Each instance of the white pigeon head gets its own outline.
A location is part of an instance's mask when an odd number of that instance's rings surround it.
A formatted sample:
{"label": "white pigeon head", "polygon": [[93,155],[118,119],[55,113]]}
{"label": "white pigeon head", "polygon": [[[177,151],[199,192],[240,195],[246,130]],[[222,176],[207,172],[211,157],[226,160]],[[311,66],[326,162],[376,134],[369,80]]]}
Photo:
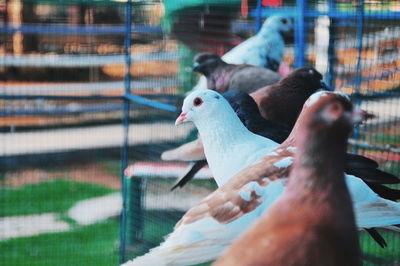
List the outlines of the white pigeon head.
{"label": "white pigeon head", "polygon": [[272,31],[278,32],[279,33],[285,36],[290,34],[293,33],[293,28],[294,30],[293,23],[293,19],[289,17],[281,15],[275,15],[268,18],[267,19],[262,26],[259,32],[259,34],[263,35],[267,35]]}
{"label": "white pigeon head", "polygon": [[196,90],[189,94],[184,100],[182,108],[182,112],[176,120],[175,125],[177,125],[189,121],[196,122],[197,119],[204,119],[212,116],[219,113],[220,110],[223,110],[220,108],[231,108],[227,101],[222,95],[215,91],[211,90]]}

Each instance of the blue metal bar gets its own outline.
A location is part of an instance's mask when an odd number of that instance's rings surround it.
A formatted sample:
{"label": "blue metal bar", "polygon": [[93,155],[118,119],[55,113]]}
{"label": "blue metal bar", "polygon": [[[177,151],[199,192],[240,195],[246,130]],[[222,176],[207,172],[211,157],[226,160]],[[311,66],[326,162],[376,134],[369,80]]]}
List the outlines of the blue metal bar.
{"label": "blue metal bar", "polygon": [[306,40],[306,27],[305,20],[306,0],[297,0],[297,14],[295,24],[295,67],[300,67],[304,66],[305,62]]}
{"label": "blue metal bar", "polygon": [[[121,161],[120,178],[122,193],[122,200],[123,204],[121,213],[120,218],[120,232],[119,255],[119,265],[125,262],[126,231],[127,213],[127,205],[128,201],[127,197],[128,191],[127,183],[125,178],[124,171],[128,164],[129,140],[129,118],[130,102],[127,97],[124,97],[123,110],[123,117],[122,124],[124,131],[124,139],[123,144],[121,150]],[[125,13],[125,40],[124,44],[125,52],[125,75],[124,80],[125,90],[125,94],[130,94],[130,85],[131,51],[131,28],[132,24],[131,20],[132,10],[132,0],[128,0],[126,4]]]}
{"label": "blue metal bar", "polygon": [[[356,11],[347,11],[336,9],[328,11],[306,10],[305,9],[304,16],[309,18],[313,18],[324,15],[337,19],[343,19],[356,18],[360,14]],[[263,18],[268,17],[277,13],[281,13],[287,15],[285,16],[290,16],[294,17],[298,15],[298,7],[288,8],[272,7],[274,8],[262,8],[261,15]],[[389,12],[384,14],[378,11],[370,11],[363,16],[369,19],[400,19],[400,12]],[[257,9],[250,11],[249,15],[257,19],[258,13]]]}
{"label": "blue metal bar", "polygon": [[365,101],[372,100],[390,98],[400,98],[400,93],[398,92],[373,92],[367,94],[355,93],[351,94],[350,97],[352,99],[361,101],[361,100]]}
{"label": "blue metal bar", "polygon": [[256,13],[256,31],[257,33],[260,29],[262,25],[262,0],[257,0],[257,6],[255,11]]}
{"label": "blue metal bar", "polygon": [[[357,10],[358,14],[357,19],[357,30],[356,34],[357,44],[358,55],[356,69],[355,86],[355,92],[358,93],[360,92],[361,78],[362,51],[363,45],[363,38],[364,14],[364,1],[362,0],[358,0]],[[360,132],[359,125],[355,125],[353,134],[353,138],[358,141],[360,134]],[[361,98],[356,98],[354,102],[355,107],[356,106],[360,106],[361,104]],[[352,150],[355,154],[358,150],[358,145],[354,144]]]}
{"label": "blue metal bar", "polygon": [[[336,23],[336,19],[332,18],[329,18],[329,35],[328,52],[327,50],[328,56],[328,67],[327,72],[325,78],[327,83],[332,90],[336,89],[335,88],[335,72],[334,67],[336,63],[335,50],[335,39],[334,41]],[[335,10],[335,4],[334,0],[329,0],[328,4],[329,6],[329,11]]]}
{"label": "blue metal bar", "polygon": [[[13,100],[35,100],[39,99],[48,100],[72,100],[70,101],[79,100],[119,100],[123,101],[125,98],[125,96],[100,95],[96,94],[97,95],[76,96],[68,95],[56,95],[34,94],[20,94],[16,95],[4,94],[0,94],[0,99]],[[134,96],[137,97],[141,97],[147,100],[154,101],[154,99],[161,99],[168,100],[175,99],[183,97],[179,95],[161,94],[143,94],[140,96]],[[134,101],[138,103],[140,102]],[[154,105],[151,106],[154,107]]]}
{"label": "blue metal bar", "polygon": [[123,96],[127,99],[134,102],[145,105],[149,106],[162,110],[173,112],[177,112],[177,110],[175,106],[155,101],[139,96],[129,93],[127,93]]}
{"label": "blue metal bar", "polygon": [[[44,24],[21,24],[17,25],[9,24],[0,27],[0,33],[10,33],[19,32],[27,34],[37,34],[74,35],[85,35],[89,34],[94,35],[108,35],[113,34],[118,35],[122,35],[126,33],[125,25],[115,25],[111,26],[95,25],[78,25],[50,24],[52,25]],[[130,30],[134,33],[162,33],[163,31],[160,26],[151,26],[137,25]]]}

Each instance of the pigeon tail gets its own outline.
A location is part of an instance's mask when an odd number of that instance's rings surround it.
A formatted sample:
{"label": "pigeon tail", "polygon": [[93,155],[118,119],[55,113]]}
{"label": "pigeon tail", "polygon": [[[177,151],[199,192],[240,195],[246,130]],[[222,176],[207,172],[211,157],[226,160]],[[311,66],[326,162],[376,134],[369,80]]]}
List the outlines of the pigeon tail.
{"label": "pigeon tail", "polygon": [[377,227],[384,227],[395,231],[399,231],[399,228],[394,227],[394,225],[400,224],[400,204],[389,200],[378,198],[376,201],[372,202],[359,203],[355,202],[354,207],[356,215],[357,225],[360,227],[368,228]]}
{"label": "pigeon tail", "polygon": [[202,219],[194,223],[186,224],[182,220],[176,225],[174,230],[160,246],[152,249],[146,254],[123,264],[122,266],[139,266],[146,265],[177,266],[182,266],[198,264],[215,260],[232,240],[236,234],[229,234],[229,237],[226,237],[227,233],[221,225],[209,219]]}
{"label": "pigeon tail", "polygon": [[122,266],[145,266],[149,265],[166,266],[183,266],[196,264],[210,261],[216,258],[221,251],[215,252],[212,251],[212,247],[197,246],[193,245],[194,246],[179,247],[175,247],[175,249],[168,251],[163,248],[163,246],[157,247],[153,249],[148,253],[142,256],[136,258],[121,265]]}
{"label": "pigeon tail", "polygon": [[182,161],[191,161],[204,160],[205,158],[203,147],[201,140],[197,139],[197,140],[192,141],[182,145],[174,149],[169,150],[162,153],[161,155],[161,159],[165,161],[171,161],[175,160]]}
{"label": "pigeon tail", "polygon": [[368,234],[376,241],[381,248],[385,248],[387,245],[387,244],[384,238],[379,234],[375,228],[371,228],[369,229],[365,229]]}
{"label": "pigeon tail", "polygon": [[166,266],[168,265],[164,260],[160,253],[160,247],[153,249],[148,253],[142,256],[135,258],[134,260],[128,261],[121,265],[122,266],[136,266],[151,265]]}
{"label": "pigeon tail", "polygon": [[189,167],[189,171],[184,175],[182,177],[177,179],[176,183],[172,186],[170,190],[172,191],[178,187],[181,188],[187,184],[191,179],[193,179],[196,173],[207,164],[207,161],[206,160],[202,160],[196,162],[192,165]]}
{"label": "pigeon tail", "polygon": [[381,184],[377,184],[368,182],[365,182],[370,188],[382,198],[394,201],[400,200],[400,190],[390,188],[386,186]]}

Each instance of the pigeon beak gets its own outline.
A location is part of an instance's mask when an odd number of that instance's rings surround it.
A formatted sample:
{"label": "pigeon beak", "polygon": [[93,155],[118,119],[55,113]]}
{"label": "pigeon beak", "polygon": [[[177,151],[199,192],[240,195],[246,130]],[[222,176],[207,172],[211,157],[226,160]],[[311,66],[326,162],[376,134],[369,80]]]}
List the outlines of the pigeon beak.
{"label": "pigeon beak", "polygon": [[361,109],[362,108],[356,107],[355,108],[352,114],[352,122],[355,124],[359,124],[369,119],[371,119],[377,117],[373,114]]}
{"label": "pigeon beak", "polygon": [[178,125],[182,123],[186,122],[186,117],[187,113],[183,113],[183,111],[178,117],[175,122],[175,125]]}
{"label": "pigeon beak", "polygon": [[322,80],[321,79],[320,84],[322,90],[332,91],[334,90],[327,85],[329,84],[327,84]]}
{"label": "pigeon beak", "polygon": [[197,62],[195,62],[192,67],[192,71],[194,72],[198,72],[198,71],[200,64]]}

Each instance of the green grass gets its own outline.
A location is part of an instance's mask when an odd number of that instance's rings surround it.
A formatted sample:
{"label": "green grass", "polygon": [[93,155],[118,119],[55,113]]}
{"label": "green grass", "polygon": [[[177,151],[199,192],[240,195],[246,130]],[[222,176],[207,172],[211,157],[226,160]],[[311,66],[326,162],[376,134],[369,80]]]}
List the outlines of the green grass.
{"label": "green grass", "polygon": [[398,265],[393,263],[395,262],[400,263],[400,237],[399,233],[394,232],[385,230],[378,230],[385,239],[388,245],[386,248],[380,248],[370,236],[365,232],[360,232],[360,243],[362,248],[363,254],[365,261],[364,266],[371,265]]}
{"label": "green grass", "polygon": [[[117,219],[111,219],[88,226],[79,226],[67,219],[63,219],[72,224],[72,231],[59,233],[45,234],[32,237],[18,238],[0,242],[0,265],[13,265],[17,266],[34,265],[55,265],[59,266],[74,265],[97,266],[118,264],[118,255],[119,223]],[[107,194],[114,190],[97,185],[59,179],[48,182],[20,187],[16,189],[0,188],[1,205],[0,212],[1,216],[29,214],[48,212],[53,212],[65,215],[66,211],[78,201]],[[135,242],[132,246],[128,245],[127,258],[130,259],[147,251],[162,242],[165,236],[172,231],[175,224],[184,213],[181,212],[153,210],[144,212],[143,242],[139,243]],[[392,265],[395,260],[399,261],[400,255],[400,235],[389,231],[381,230],[382,234],[388,242],[388,247],[382,249],[365,233],[360,233],[360,241],[364,255],[366,266],[379,265]],[[115,168],[112,163],[109,168]],[[205,266],[211,263],[199,264]],[[158,180],[162,183],[167,181]]]}
{"label": "green grass", "polygon": [[32,237],[16,238],[5,241],[0,241],[0,265],[56,265],[60,266],[65,265],[118,265],[118,257],[117,246],[119,235],[119,223],[117,219],[110,219],[103,222],[84,227],[76,225],[71,219],[67,219],[65,213],[72,206],[79,201],[108,194],[114,190],[97,185],[57,179],[49,182],[24,186],[20,188],[1,188],[0,192],[2,205],[0,212],[1,216],[23,215],[50,212],[59,213],[63,219],[72,225],[71,231],[58,233],[44,234]]}
{"label": "green grass", "polygon": [[47,234],[26,238],[18,238],[0,242],[0,251],[1,249],[0,262],[1,265],[25,266],[43,266],[47,265],[51,266],[55,265],[60,266],[85,265],[105,266],[118,265],[118,254],[117,250],[119,223],[117,219],[111,219],[103,222],[88,226],[77,228],[69,232]]}
{"label": "green grass", "polygon": [[56,212],[61,213],[68,210],[71,207],[78,201],[107,194],[113,191],[113,190],[98,185],[83,183],[67,180],[58,179],[48,182],[24,186],[20,188],[0,188],[0,202],[2,202],[0,210],[0,216],[24,215],[51,212]]}

